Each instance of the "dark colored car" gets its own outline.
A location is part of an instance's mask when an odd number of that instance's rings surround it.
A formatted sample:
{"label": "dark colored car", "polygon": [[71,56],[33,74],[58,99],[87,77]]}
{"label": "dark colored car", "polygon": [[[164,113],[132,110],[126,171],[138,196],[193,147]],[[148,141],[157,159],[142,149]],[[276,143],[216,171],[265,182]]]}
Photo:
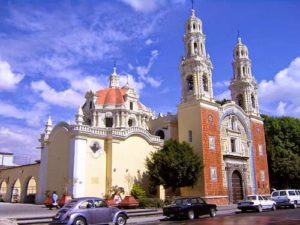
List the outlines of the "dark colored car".
{"label": "dark colored car", "polygon": [[204,199],[200,197],[183,197],[177,199],[170,205],[163,208],[163,215],[168,217],[175,218],[186,217],[190,219],[193,219],[203,215],[209,215],[212,217],[216,216],[217,206],[214,204],[210,204],[206,203]]}
{"label": "dark colored car", "polygon": [[55,224],[78,225],[103,224],[112,223],[116,225],[125,225],[127,221],[128,217],[126,212],[117,208],[110,207],[105,203],[104,199],[93,197],[84,197],[82,198],[76,198],[72,200],[59,210],[57,214],[53,218],[51,224]]}

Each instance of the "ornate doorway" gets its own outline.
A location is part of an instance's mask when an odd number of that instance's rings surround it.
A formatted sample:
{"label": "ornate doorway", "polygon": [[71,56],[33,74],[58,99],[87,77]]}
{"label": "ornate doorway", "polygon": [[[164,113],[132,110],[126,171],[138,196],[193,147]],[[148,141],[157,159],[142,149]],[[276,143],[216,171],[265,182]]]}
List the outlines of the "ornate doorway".
{"label": "ornate doorway", "polygon": [[235,170],[232,175],[232,191],[233,203],[237,203],[238,201],[243,199],[243,188],[242,177],[240,173],[236,170]]}

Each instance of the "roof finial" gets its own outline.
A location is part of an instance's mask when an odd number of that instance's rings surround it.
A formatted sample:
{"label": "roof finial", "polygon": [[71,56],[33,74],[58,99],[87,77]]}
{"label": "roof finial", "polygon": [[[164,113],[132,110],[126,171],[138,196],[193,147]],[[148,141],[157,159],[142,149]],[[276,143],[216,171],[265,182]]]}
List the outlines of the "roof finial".
{"label": "roof finial", "polygon": [[114,60],[113,74],[116,75],[117,73],[116,60]]}
{"label": "roof finial", "polygon": [[238,28],[237,33],[238,43],[242,43],[241,42],[240,32]]}
{"label": "roof finial", "polygon": [[192,16],[195,16],[194,4],[194,0],[191,0],[192,8]]}

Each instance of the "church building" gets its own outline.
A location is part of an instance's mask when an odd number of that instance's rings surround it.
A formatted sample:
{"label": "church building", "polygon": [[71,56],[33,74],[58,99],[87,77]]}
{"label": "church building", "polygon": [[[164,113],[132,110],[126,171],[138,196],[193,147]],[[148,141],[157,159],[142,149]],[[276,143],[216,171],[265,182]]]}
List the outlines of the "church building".
{"label": "church building", "polygon": [[86,93],[84,102],[75,115],[75,124],[61,122],[53,126],[50,116],[45,126],[45,132],[40,136],[41,150],[41,159],[39,163],[1,170],[0,189],[0,198],[5,201],[12,201],[12,197],[19,193],[19,202],[26,202],[28,185],[36,185],[35,202],[43,202],[46,191],[57,191],[59,195],[66,193],[75,197],[92,196],[105,197],[112,186],[117,185],[124,188],[128,195],[134,182],[145,182],[145,159],[150,156],[152,152],[158,151],[162,148],[164,141],[170,138],[189,143],[200,157],[204,166],[196,185],[180,189],[180,195],[185,196],[201,196],[209,202],[220,204],[234,203],[250,194],[268,194],[270,190],[263,120],[260,115],[257,92],[258,86],[251,69],[251,61],[247,47],[239,37],[233,52],[233,74],[230,85],[231,100],[220,104],[213,96],[213,65],[205,46],[206,37],[203,31],[203,25],[193,9],[191,15],[185,23],[184,44],[185,51],[179,65],[181,84],[181,97],[177,114],[160,115],[156,118],[151,110],[141,103],[135,90],[128,84],[120,86],[116,66],[109,78],[109,86],[96,92],[90,91]]}

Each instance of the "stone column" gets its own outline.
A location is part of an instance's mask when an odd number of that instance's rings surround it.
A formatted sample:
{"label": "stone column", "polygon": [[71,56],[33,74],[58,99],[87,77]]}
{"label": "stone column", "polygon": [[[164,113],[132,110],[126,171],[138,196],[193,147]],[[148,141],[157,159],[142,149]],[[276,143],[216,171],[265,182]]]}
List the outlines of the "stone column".
{"label": "stone column", "polygon": [[41,160],[39,172],[39,177],[38,186],[36,203],[43,203],[45,199],[45,195],[47,180],[48,154],[48,147],[46,144],[45,146],[41,148]]}

